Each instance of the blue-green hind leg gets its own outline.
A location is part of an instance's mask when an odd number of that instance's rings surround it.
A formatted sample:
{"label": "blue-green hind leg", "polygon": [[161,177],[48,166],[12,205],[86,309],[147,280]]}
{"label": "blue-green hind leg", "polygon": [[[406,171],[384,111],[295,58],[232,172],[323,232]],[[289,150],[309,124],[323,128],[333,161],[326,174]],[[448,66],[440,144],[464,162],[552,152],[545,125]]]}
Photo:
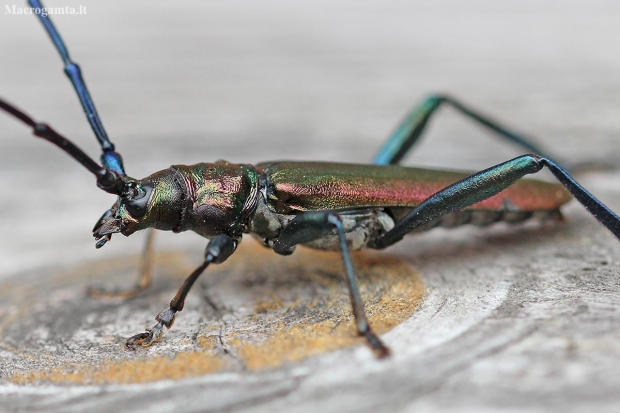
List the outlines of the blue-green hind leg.
{"label": "blue-green hind leg", "polygon": [[448,104],[468,118],[473,120],[494,132],[500,137],[528,151],[542,156],[549,157],[542,149],[532,142],[531,138],[507,128],[489,117],[451,97],[443,95],[431,95],[411,111],[396,128],[374,158],[373,163],[379,165],[389,165],[399,163],[408,152],[418,141],[422,135],[432,115],[444,104]]}
{"label": "blue-green hind leg", "polygon": [[529,154],[521,156],[479,172],[445,188],[426,199],[402,219],[389,231],[375,240],[369,247],[376,248],[384,248],[401,240],[406,234],[419,227],[442,216],[464,208],[491,197],[514,183],[526,175],[539,172],[543,167],[547,167],[555,176],[588,211],[620,240],[620,219],[617,215],[574,180],[567,172],[552,161],[544,157]]}
{"label": "blue-green hind leg", "polygon": [[356,327],[359,334],[364,337],[373,351],[381,358],[389,356],[389,350],[372,330],[366,317],[364,306],[359,290],[347,244],[341,218],[338,213],[331,211],[305,212],[297,216],[284,228],[279,236],[275,241],[273,248],[275,252],[284,255],[292,253],[296,245],[310,242],[332,234],[335,228],[339,241],[343,263],[345,268],[347,285],[349,292]]}

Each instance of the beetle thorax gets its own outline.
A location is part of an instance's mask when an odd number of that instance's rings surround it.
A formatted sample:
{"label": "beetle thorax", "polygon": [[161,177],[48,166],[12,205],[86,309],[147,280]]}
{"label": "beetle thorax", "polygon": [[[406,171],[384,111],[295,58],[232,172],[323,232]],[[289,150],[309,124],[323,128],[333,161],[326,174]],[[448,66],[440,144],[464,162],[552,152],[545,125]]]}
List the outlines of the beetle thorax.
{"label": "beetle thorax", "polygon": [[[168,200],[164,200],[166,196],[154,200],[153,208],[160,210],[159,216],[165,219],[154,227],[161,229],[171,230],[175,232],[190,230],[208,238],[221,234],[233,236],[240,236],[247,226],[248,221],[256,206],[258,191],[258,177],[254,167],[247,165],[239,165],[221,161],[215,163],[202,163],[190,166],[184,165],[175,165],[164,172],[168,174],[168,180],[175,186],[175,191],[169,193]],[[174,217],[170,216],[169,210],[173,211]],[[169,203],[174,204],[171,209]]]}

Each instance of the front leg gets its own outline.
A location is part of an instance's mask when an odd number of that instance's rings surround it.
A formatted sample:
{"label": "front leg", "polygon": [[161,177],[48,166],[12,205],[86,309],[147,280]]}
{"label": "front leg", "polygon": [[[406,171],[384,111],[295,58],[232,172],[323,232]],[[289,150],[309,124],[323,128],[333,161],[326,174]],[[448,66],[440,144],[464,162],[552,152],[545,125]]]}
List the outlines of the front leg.
{"label": "front leg", "polygon": [[130,349],[135,349],[136,344],[146,348],[156,341],[160,340],[163,334],[163,330],[164,326],[169,329],[172,327],[177,312],[182,311],[186,297],[194,283],[210,263],[221,263],[231,256],[236,249],[239,241],[226,235],[218,235],[210,240],[206,248],[204,261],[183,283],[170,303],[169,307],[158,314],[155,318],[157,322],[153,327],[133,336],[126,341],[126,346]]}
{"label": "front leg", "polygon": [[390,352],[372,330],[366,317],[364,306],[359,290],[347,244],[341,217],[337,212],[331,211],[305,212],[294,218],[283,230],[275,242],[273,248],[275,252],[284,255],[292,254],[294,246],[316,240],[332,233],[335,227],[338,236],[342,257],[346,273],[346,280],[351,302],[356,327],[359,335],[364,336],[369,345],[379,358],[387,357]]}

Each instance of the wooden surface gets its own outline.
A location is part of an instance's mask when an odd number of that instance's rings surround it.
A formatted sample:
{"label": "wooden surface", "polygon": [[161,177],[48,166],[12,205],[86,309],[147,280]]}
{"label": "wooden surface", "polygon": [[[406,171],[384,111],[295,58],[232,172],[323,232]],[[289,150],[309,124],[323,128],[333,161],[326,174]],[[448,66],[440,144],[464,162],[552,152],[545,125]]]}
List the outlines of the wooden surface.
{"label": "wooden surface", "polygon": [[[617,411],[620,395],[620,244],[575,202],[566,208],[567,224],[440,230],[411,237],[386,252],[355,257],[358,263],[409,263],[422,278],[427,295],[419,309],[382,336],[395,355],[380,362],[361,343],[322,351],[321,355],[269,364],[270,357],[293,351],[295,346],[274,346],[224,370],[209,358],[209,327],[227,325],[200,299],[219,276],[207,274],[188,307],[160,346],[136,355],[118,348],[123,338],[151,324],[152,317],[164,307],[188,269],[198,264],[206,241],[192,234],[163,234],[157,240],[160,263],[152,292],[126,303],[92,301],[82,291],[93,282],[129,286],[134,276],[132,259],[140,253],[142,236],[116,237],[97,252],[89,230],[114,199],[95,188],[92,178],[56,149],[33,138],[21,124],[0,115],[0,297],[6,297],[0,307],[0,412],[27,411],[175,411],[398,411]],[[278,159],[303,159],[366,162],[404,113],[429,92],[447,92],[538,138],[539,142],[565,160],[618,162],[620,69],[618,3],[573,1],[555,4],[530,1],[501,5],[494,1],[362,2],[313,2],[309,4],[271,1],[257,3],[188,1],[181,5],[157,0],[144,5],[117,1],[87,5],[86,16],[53,16],[76,61],[80,62],[109,134],[123,154],[129,174],[140,177],[173,164],[225,159],[241,163]],[[97,154],[97,146],[53,48],[34,17],[0,14],[0,94],[78,142],[88,153]],[[441,110],[420,147],[405,163],[479,170],[520,154],[449,110]],[[235,282],[215,292],[231,299],[229,307],[274,318],[296,305],[276,303],[258,287],[254,297],[264,304],[245,307]],[[244,240],[245,268],[230,266],[237,280],[255,280],[266,271],[278,280],[284,258],[274,256],[261,266],[255,257],[263,252]],[[584,174],[579,180],[616,211],[620,211],[619,171]],[[331,300],[317,275],[309,275],[291,287]],[[308,254],[296,261],[301,272],[324,255]],[[79,358],[108,360],[108,364],[70,365]],[[337,273],[337,258],[326,254],[324,260]],[[16,359],[16,354],[45,356],[46,365],[35,358]],[[257,327],[249,337],[265,341]],[[101,309],[101,320],[86,317]],[[156,380],[135,380],[150,373]],[[93,369],[108,379],[94,379]],[[185,366],[191,372],[174,377]],[[263,364],[254,370],[248,360]]]}
{"label": "wooden surface", "polygon": [[[153,318],[181,284],[181,276],[193,271],[189,254],[173,253],[159,254],[155,260],[158,283],[137,297],[124,301],[86,297],[85,292],[90,286],[129,287],[125,279],[136,270],[137,257],[90,263],[72,269],[49,273],[44,281],[36,271],[4,285],[0,299],[5,317],[0,323],[5,355],[11,363],[3,368],[2,376],[10,382],[22,384],[52,383],[57,384],[131,384],[190,378],[220,372],[240,372],[272,369],[344,347],[365,343],[355,333],[347,289],[343,281],[340,254],[302,250],[285,260],[249,239],[226,264],[212,268],[198,285],[164,340],[148,349],[127,350],[125,339],[145,330],[144,323],[154,324]],[[411,316],[420,306],[426,292],[420,278],[405,262],[382,254],[356,254],[355,259],[359,282],[364,285],[363,296],[370,322],[379,334],[385,333]]]}

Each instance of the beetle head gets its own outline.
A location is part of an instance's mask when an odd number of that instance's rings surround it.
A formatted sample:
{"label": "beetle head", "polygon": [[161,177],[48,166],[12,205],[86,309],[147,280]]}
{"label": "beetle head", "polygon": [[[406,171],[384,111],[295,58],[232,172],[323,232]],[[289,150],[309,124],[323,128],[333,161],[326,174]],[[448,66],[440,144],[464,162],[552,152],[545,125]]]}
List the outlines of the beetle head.
{"label": "beetle head", "polygon": [[125,191],[117,200],[111,208],[105,212],[95,225],[93,229],[93,235],[97,241],[96,248],[101,248],[105,243],[111,239],[112,234],[119,233],[128,236],[140,229],[148,228],[148,214],[153,187],[149,182],[140,181],[127,177],[123,177],[126,181]]}
{"label": "beetle head", "polygon": [[181,224],[190,207],[185,184],[173,167],[155,173],[141,180],[134,179],[126,176],[122,177],[124,184],[122,192],[112,207],[104,213],[93,229],[93,235],[97,241],[96,247],[100,248],[111,239],[112,234],[119,233],[128,236],[139,230],[151,228],[178,232],[183,229]]}

